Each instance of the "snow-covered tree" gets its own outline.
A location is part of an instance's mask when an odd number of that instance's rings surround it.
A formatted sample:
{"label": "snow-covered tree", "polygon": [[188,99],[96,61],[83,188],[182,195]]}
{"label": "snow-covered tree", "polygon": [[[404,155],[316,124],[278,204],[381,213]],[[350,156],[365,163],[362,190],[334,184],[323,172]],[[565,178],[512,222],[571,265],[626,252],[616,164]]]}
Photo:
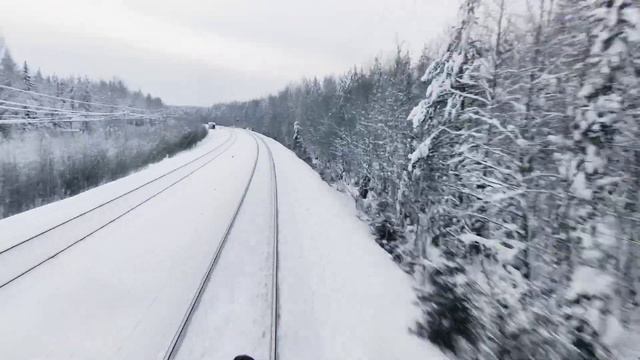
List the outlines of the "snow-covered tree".
{"label": "snow-covered tree", "polygon": [[22,69],[22,73],[23,89],[29,91],[33,90],[34,86],[28,65],[26,61],[24,61]]}
{"label": "snow-covered tree", "polygon": [[[625,211],[637,201],[637,189],[633,179],[633,169],[624,165],[631,165],[636,159],[634,153],[624,149],[627,145],[638,146],[637,138],[630,138],[628,134],[638,135],[638,116],[630,109],[638,107],[638,88],[639,84],[638,55],[633,53],[640,38],[640,9],[638,3],[632,0],[596,1],[589,15],[590,33],[590,51],[585,65],[584,82],[578,94],[578,105],[571,128],[573,155],[569,160],[567,174],[573,199],[570,210],[571,226],[570,241],[574,244],[573,255],[574,272],[572,282],[566,296],[570,303],[571,317],[575,344],[587,358],[608,358],[610,354],[603,340],[610,332],[617,331],[621,318],[614,296],[618,289],[624,258],[620,253],[621,249],[630,249],[635,236],[630,230],[637,227],[622,219],[635,214]],[[627,231],[619,231],[624,224]]]}
{"label": "snow-covered tree", "polygon": [[4,85],[10,85],[14,81],[17,74],[17,68],[16,64],[11,55],[8,49],[5,48],[3,52],[3,56],[0,62],[2,74],[2,80]]}
{"label": "snow-covered tree", "polygon": [[304,142],[302,133],[303,133],[302,127],[299,122],[295,121],[293,127],[294,127],[292,140],[293,142],[292,148],[295,153],[302,159],[309,164],[313,163],[308,153]]}

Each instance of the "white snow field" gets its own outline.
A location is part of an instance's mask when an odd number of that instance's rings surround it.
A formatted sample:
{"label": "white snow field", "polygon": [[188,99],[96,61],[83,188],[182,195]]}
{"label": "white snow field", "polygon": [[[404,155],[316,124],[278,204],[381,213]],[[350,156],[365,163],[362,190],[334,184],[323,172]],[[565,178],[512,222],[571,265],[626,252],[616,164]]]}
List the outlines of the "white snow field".
{"label": "white snow field", "polygon": [[[164,160],[137,173],[58,202],[0,220],[0,359],[133,359],[163,359],[233,217],[256,163],[246,197],[178,348],[176,359],[230,360],[244,352],[260,360],[269,359],[271,329],[274,209],[270,160],[266,146],[246,130],[218,128],[193,149]],[[279,313],[277,345],[279,359],[339,360],[445,359],[443,353],[411,335],[408,330],[417,316],[411,282],[374,242],[365,225],[357,217],[353,202],[323,182],[315,172],[277,142],[267,139],[275,159],[278,182],[279,222]],[[22,244],[26,239],[178,168],[173,172],[91,212]]]}

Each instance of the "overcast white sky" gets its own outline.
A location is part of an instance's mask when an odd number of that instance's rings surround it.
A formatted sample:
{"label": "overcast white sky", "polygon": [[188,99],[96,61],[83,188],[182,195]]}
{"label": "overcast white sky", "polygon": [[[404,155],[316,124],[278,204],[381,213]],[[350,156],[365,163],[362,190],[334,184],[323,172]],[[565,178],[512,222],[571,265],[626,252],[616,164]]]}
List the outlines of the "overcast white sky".
{"label": "overcast white sky", "polygon": [[35,68],[41,68],[45,74],[78,75],[107,79],[117,75],[130,86],[161,97],[169,104],[210,105],[215,102],[250,99],[277,91],[288,83],[302,78],[343,72],[352,66],[369,63],[374,56],[389,54],[399,41],[414,53],[418,53],[426,41],[442,34],[455,16],[459,0],[40,0],[2,0],[0,7],[0,29],[16,61],[26,60]]}

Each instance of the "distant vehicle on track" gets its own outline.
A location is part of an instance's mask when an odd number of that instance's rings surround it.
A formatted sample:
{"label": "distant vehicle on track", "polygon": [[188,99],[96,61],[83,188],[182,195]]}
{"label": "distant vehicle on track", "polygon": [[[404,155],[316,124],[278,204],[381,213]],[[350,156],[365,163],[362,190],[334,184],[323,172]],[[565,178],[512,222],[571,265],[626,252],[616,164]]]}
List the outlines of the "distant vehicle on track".
{"label": "distant vehicle on track", "polygon": [[214,122],[208,122],[207,127],[210,129],[215,129],[216,127],[216,123]]}

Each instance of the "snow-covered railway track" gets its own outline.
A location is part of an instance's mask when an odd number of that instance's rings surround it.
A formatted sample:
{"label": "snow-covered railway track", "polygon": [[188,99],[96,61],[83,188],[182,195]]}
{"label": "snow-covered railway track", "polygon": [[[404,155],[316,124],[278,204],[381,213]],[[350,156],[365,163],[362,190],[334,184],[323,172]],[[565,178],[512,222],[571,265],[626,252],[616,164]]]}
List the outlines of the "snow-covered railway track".
{"label": "snow-covered railway track", "polygon": [[224,249],[250,188],[254,178],[260,155],[260,147],[257,139],[255,135],[251,134],[255,142],[256,150],[256,154],[249,177],[245,185],[241,196],[231,218],[199,284],[173,337],[162,359],[167,360],[175,359],[182,343],[186,335],[190,324],[195,314],[213,273]]}
{"label": "snow-covered railway track", "polygon": [[[248,182],[242,184],[244,188],[217,246],[184,315],[162,359],[190,359],[209,348],[214,350],[215,358],[234,356],[229,351],[249,352],[258,358],[273,360],[278,359],[278,320],[279,316],[278,283],[278,250],[279,229],[278,188],[275,161],[271,149],[262,136],[248,131],[255,143],[256,153]],[[259,303],[245,302],[249,298],[261,299]],[[235,340],[238,335],[242,336],[239,347]],[[229,319],[233,319],[233,325],[229,323]]]}
{"label": "snow-covered railway track", "polygon": [[[0,290],[21,278],[117,221],[154,198],[172,188],[212,162],[227,151],[235,143],[237,136],[234,131],[220,144],[201,155],[130,190],[70,218],[56,224],[36,234],[0,250]],[[71,240],[64,236],[53,233],[59,231],[63,234],[66,227],[70,227],[82,222],[107,206],[116,204],[121,201],[130,203],[124,203],[125,209],[113,214],[105,219],[98,219],[93,226],[80,235]],[[38,244],[38,239],[46,239],[57,243],[53,244]],[[143,197],[137,199],[127,199],[134,195]],[[161,180],[169,180],[168,184],[163,185]],[[177,176],[177,179],[171,179],[171,175]],[[180,174],[180,170],[185,170],[184,175]],[[160,185],[157,189],[152,187]]]}

